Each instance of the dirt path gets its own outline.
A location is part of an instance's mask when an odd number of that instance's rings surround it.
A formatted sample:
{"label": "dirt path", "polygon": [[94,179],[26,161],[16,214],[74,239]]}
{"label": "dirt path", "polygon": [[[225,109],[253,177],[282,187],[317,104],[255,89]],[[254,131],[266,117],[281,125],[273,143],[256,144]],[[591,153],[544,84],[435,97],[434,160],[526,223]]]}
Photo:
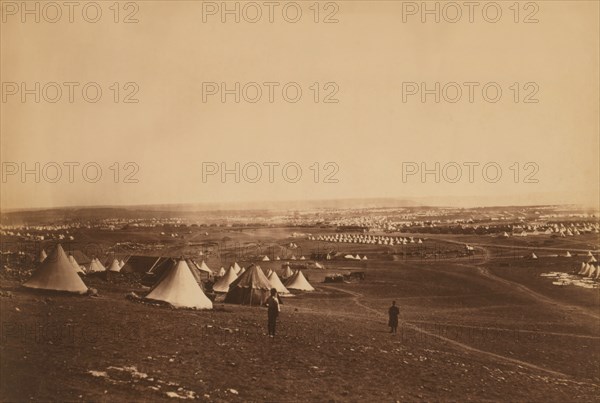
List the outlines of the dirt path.
{"label": "dirt path", "polygon": [[[496,360],[543,372],[554,376],[558,378],[562,381],[569,382],[581,385],[584,384],[600,388],[600,386],[592,383],[573,381],[569,375],[533,364],[528,362],[479,349],[458,341],[454,340],[426,330],[410,322],[401,322],[405,325],[415,331],[448,343],[463,350],[477,354],[486,356]],[[381,311],[371,308],[360,301],[364,296],[360,293],[343,289],[338,287],[330,286],[321,286],[350,295],[353,302],[357,305],[371,312],[378,317],[387,317]]]}

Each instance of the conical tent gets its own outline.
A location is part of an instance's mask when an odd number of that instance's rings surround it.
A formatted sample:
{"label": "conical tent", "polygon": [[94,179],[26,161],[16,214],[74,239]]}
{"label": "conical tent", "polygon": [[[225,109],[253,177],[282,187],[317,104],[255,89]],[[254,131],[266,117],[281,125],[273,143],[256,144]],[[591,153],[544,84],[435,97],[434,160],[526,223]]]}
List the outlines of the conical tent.
{"label": "conical tent", "polygon": [[290,277],[294,274],[289,265],[286,265],[286,266],[283,272],[281,277],[285,279],[286,279]]}
{"label": "conical tent", "polygon": [[233,303],[247,305],[263,305],[270,295],[271,284],[264,274],[262,270],[259,266],[253,264],[248,267],[244,273],[237,278],[234,282],[230,284],[229,290],[225,298],[224,302],[229,303]]}
{"label": "conical tent", "polygon": [[221,267],[220,270],[219,270],[217,275],[220,277],[224,276],[226,273],[226,271],[224,267]]}
{"label": "conical tent", "polygon": [[196,262],[190,259],[184,259],[193,276],[195,280],[202,289],[202,282],[201,273],[199,269],[199,267],[196,263]]}
{"label": "conical tent", "polygon": [[197,267],[203,272],[207,272],[205,273],[213,274],[213,271],[209,268],[205,262],[206,261],[202,261],[200,265]]}
{"label": "conical tent", "polygon": [[363,260],[367,260],[367,256],[365,254],[362,259]]}
{"label": "conical tent", "polygon": [[213,287],[213,291],[223,293],[229,292],[229,285],[238,277],[235,273],[233,267],[230,267],[221,278],[214,283]]}
{"label": "conical tent", "polygon": [[289,289],[305,291],[314,291],[314,289],[306,279],[300,270],[297,270],[295,274],[287,280],[285,285]]}
{"label": "conical tent", "polygon": [[537,259],[537,255],[534,253],[531,254],[531,259]]}
{"label": "conical tent", "polygon": [[238,273],[241,271],[241,267],[239,266],[237,262],[235,262],[233,266],[233,270],[234,269],[236,274],[240,274]]}
{"label": "conical tent", "polygon": [[587,276],[591,278],[595,277],[595,273],[597,269],[595,266],[591,265],[590,264],[590,269],[588,274]]}
{"label": "conical tent", "polygon": [[81,279],[70,262],[61,245],[59,243],[53,251],[52,251],[35,271],[32,276],[27,282],[23,284],[24,287],[51,290],[72,292],[82,294],[87,292],[87,287]]}
{"label": "conical tent", "polygon": [[274,288],[281,294],[289,294],[288,290],[283,284],[276,273],[277,272],[271,271],[270,276],[269,274],[268,279],[270,283],[272,288]]}
{"label": "conical tent", "polygon": [[597,261],[593,255],[592,255],[588,261],[589,263],[593,263]]}
{"label": "conical tent", "polygon": [[89,270],[87,271],[92,273],[95,272],[102,272],[107,270],[97,258],[94,258],[90,264]]}
{"label": "conical tent", "polygon": [[75,271],[76,273],[80,273],[84,274],[84,272],[75,259],[72,255],[69,255],[68,258],[69,262]]}
{"label": "conical tent", "polygon": [[122,258],[119,262],[119,266],[122,268],[125,264],[124,260]]}
{"label": "conical tent", "polygon": [[119,262],[115,257],[112,262],[108,269],[108,271],[115,272],[119,272],[121,269],[121,265],[120,267]]}
{"label": "conical tent", "polygon": [[565,257],[572,257],[569,251],[568,250],[565,254]]}
{"label": "conical tent", "polygon": [[266,255],[262,258],[262,261],[270,261],[269,257]]}
{"label": "conical tent", "polygon": [[212,309],[213,307],[212,303],[206,296],[196,281],[190,269],[185,260],[181,259],[168,270],[160,281],[156,286],[145,298],[147,299],[166,302],[177,308]]}
{"label": "conical tent", "polygon": [[45,250],[43,249],[42,249],[39,256],[38,261],[40,263],[41,263],[47,258],[47,254]]}

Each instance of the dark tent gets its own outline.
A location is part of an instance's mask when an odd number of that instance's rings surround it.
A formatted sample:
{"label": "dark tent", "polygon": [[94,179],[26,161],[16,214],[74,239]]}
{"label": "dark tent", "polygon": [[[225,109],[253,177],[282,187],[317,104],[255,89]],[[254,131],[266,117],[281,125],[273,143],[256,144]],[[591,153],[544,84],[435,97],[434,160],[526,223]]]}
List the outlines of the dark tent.
{"label": "dark tent", "polygon": [[228,293],[226,295],[224,302],[245,305],[262,305],[265,303],[269,296],[270,289],[272,288],[270,282],[264,274],[260,266],[252,264],[234,281],[230,284]]}

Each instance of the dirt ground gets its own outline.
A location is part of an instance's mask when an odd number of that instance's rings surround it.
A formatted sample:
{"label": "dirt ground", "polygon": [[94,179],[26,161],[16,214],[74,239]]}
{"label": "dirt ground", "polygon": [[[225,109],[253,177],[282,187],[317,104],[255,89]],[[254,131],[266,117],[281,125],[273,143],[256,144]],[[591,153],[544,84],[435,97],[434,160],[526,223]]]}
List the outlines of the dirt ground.
{"label": "dirt ground", "polygon": [[[143,294],[142,289],[95,281],[100,297],[76,296],[25,291],[15,280],[1,280],[0,401],[172,401],[187,398],[205,401],[409,401],[597,401],[600,394],[600,290],[554,286],[539,273],[554,270],[570,271],[578,261],[556,258],[536,260],[497,258],[481,245],[477,259],[453,259],[446,261],[401,261],[374,258],[359,267],[368,274],[365,281],[354,283],[321,283],[326,273],[344,269],[345,262],[330,263],[327,272],[311,270],[305,272],[317,291],[285,298],[275,339],[266,336],[266,309],[217,303],[213,311],[180,310],[137,302],[124,298],[130,290]],[[386,311],[393,299],[401,309],[401,323],[397,334],[389,334]]]}

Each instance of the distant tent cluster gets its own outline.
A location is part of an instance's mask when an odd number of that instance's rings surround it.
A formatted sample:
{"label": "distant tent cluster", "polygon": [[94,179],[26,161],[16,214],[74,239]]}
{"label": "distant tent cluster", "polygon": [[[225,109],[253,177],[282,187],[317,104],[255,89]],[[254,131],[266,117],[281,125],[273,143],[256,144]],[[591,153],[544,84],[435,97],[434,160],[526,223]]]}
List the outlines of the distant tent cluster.
{"label": "distant tent cluster", "polygon": [[368,260],[366,255],[365,255],[361,258],[357,253],[355,256],[351,254],[348,254],[344,256],[345,259],[354,260]]}
{"label": "distant tent cluster", "polygon": [[332,235],[323,235],[315,236],[309,235],[307,240],[316,241],[321,241],[339,243],[367,244],[384,245],[389,245],[391,246],[396,245],[419,244],[423,244],[423,239],[411,237],[397,237],[381,235],[351,234],[338,234]]}
{"label": "distant tent cluster", "polygon": [[224,301],[228,303],[235,303],[251,305],[260,305],[264,303],[268,297],[271,289],[274,288],[283,296],[291,294],[289,290],[306,291],[314,291],[314,289],[307,280],[301,270],[292,271],[289,265],[285,265],[280,277],[275,270],[268,269],[265,271],[258,265],[252,264],[244,271],[240,270],[239,275],[235,275],[235,269],[236,263],[227,270],[224,275],[215,282],[213,286],[213,291],[226,294]]}
{"label": "distant tent cluster", "polygon": [[[600,233],[600,225],[596,224],[582,223],[584,224],[573,223],[566,226],[562,223],[556,223],[546,226],[531,225],[523,226],[519,225],[512,228],[512,236],[521,237],[543,235],[552,235],[562,237],[567,237],[576,236],[588,233]],[[504,232],[503,237],[509,237],[508,233]]]}
{"label": "distant tent cluster", "polygon": [[598,265],[597,260],[590,251],[588,254],[589,258],[587,262],[582,262],[579,270],[577,274],[587,278],[598,279],[600,278],[600,268]]}

